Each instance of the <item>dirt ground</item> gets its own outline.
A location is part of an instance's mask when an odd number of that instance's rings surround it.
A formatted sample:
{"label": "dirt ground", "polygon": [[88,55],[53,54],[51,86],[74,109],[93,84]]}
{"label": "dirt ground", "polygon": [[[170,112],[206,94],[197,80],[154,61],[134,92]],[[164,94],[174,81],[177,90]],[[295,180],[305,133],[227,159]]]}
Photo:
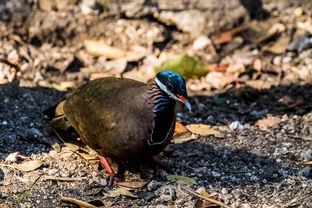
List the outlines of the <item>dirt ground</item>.
{"label": "dirt ground", "polygon": [[[193,1],[175,0],[170,3],[161,0],[141,1],[31,0],[0,1],[0,207],[70,207],[61,201],[60,197],[70,197],[88,202],[96,200],[105,207],[213,207],[204,204],[195,196],[186,192],[183,186],[195,192],[206,191],[230,207],[254,208],[296,207],[305,208],[312,207],[312,166],[303,164],[312,160],[312,39],[312,4],[308,1],[229,1],[225,4],[218,1]],[[183,125],[199,123],[215,126],[217,130],[223,133],[224,137],[192,135],[194,140],[178,144],[173,142],[160,158],[176,163],[173,174],[192,178],[197,184],[182,184],[169,180],[165,171],[161,170],[159,176],[154,176],[154,170],[144,165],[135,171],[130,171],[126,177],[126,181],[149,181],[145,187],[131,191],[137,198],[127,196],[109,197],[112,189],[107,186],[108,175],[100,169],[95,159],[88,160],[72,151],[83,153],[86,148],[67,134],[55,135],[44,118],[42,112],[65,98],[69,92],[62,91],[94,78],[116,75],[146,81],[155,75],[153,69],[166,59],[178,54],[188,54],[196,57],[209,67],[211,72],[200,78],[187,80],[192,112],[182,111],[176,116]],[[144,54],[136,57],[112,58],[93,56],[86,50],[85,40],[105,40],[106,44],[124,51],[133,51]],[[14,165],[39,159],[43,163],[39,168],[27,172],[19,170]],[[272,121],[259,125],[266,118],[274,118],[276,122],[273,126]],[[230,31],[227,35],[223,31]]]}

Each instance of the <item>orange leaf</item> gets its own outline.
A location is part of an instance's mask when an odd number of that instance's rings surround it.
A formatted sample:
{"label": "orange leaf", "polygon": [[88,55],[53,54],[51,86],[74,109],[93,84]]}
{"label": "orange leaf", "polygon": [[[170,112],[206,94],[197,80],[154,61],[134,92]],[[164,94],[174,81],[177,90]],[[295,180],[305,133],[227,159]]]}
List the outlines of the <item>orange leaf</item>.
{"label": "orange leaf", "polygon": [[182,123],[178,122],[176,122],[175,125],[175,134],[180,134],[181,133],[188,132],[188,131]]}

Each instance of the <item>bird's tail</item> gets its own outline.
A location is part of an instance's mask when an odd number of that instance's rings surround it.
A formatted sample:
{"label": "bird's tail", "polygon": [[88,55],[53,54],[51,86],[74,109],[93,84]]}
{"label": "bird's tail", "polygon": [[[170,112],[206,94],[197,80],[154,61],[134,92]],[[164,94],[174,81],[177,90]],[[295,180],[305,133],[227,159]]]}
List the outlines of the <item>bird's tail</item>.
{"label": "bird's tail", "polygon": [[47,120],[51,120],[58,119],[65,117],[65,114],[63,108],[65,101],[66,100],[62,101],[53,106],[48,108],[43,111],[44,118]]}

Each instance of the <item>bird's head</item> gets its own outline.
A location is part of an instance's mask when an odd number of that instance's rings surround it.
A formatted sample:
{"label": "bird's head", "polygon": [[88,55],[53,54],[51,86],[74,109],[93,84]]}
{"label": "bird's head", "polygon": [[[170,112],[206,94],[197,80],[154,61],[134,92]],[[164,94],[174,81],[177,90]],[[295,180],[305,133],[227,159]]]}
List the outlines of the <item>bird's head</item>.
{"label": "bird's head", "polygon": [[173,99],[182,103],[191,111],[191,106],[189,102],[188,101],[188,96],[187,94],[185,81],[181,75],[175,72],[171,71],[162,71],[157,74],[154,80],[160,88],[162,90],[170,97]]}

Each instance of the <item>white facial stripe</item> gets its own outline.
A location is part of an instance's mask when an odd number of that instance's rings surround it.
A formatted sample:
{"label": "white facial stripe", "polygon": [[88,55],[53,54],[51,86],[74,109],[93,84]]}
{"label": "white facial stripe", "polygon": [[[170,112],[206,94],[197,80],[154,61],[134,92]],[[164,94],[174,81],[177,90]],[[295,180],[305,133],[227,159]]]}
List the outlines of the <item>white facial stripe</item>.
{"label": "white facial stripe", "polygon": [[167,87],[158,80],[157,77],[154,79],[157,84],[163,91],[169,95],[169,97],[170,97],[178,101],[179,101],[178,97],[176,96],[171,92],[167,89]]}

